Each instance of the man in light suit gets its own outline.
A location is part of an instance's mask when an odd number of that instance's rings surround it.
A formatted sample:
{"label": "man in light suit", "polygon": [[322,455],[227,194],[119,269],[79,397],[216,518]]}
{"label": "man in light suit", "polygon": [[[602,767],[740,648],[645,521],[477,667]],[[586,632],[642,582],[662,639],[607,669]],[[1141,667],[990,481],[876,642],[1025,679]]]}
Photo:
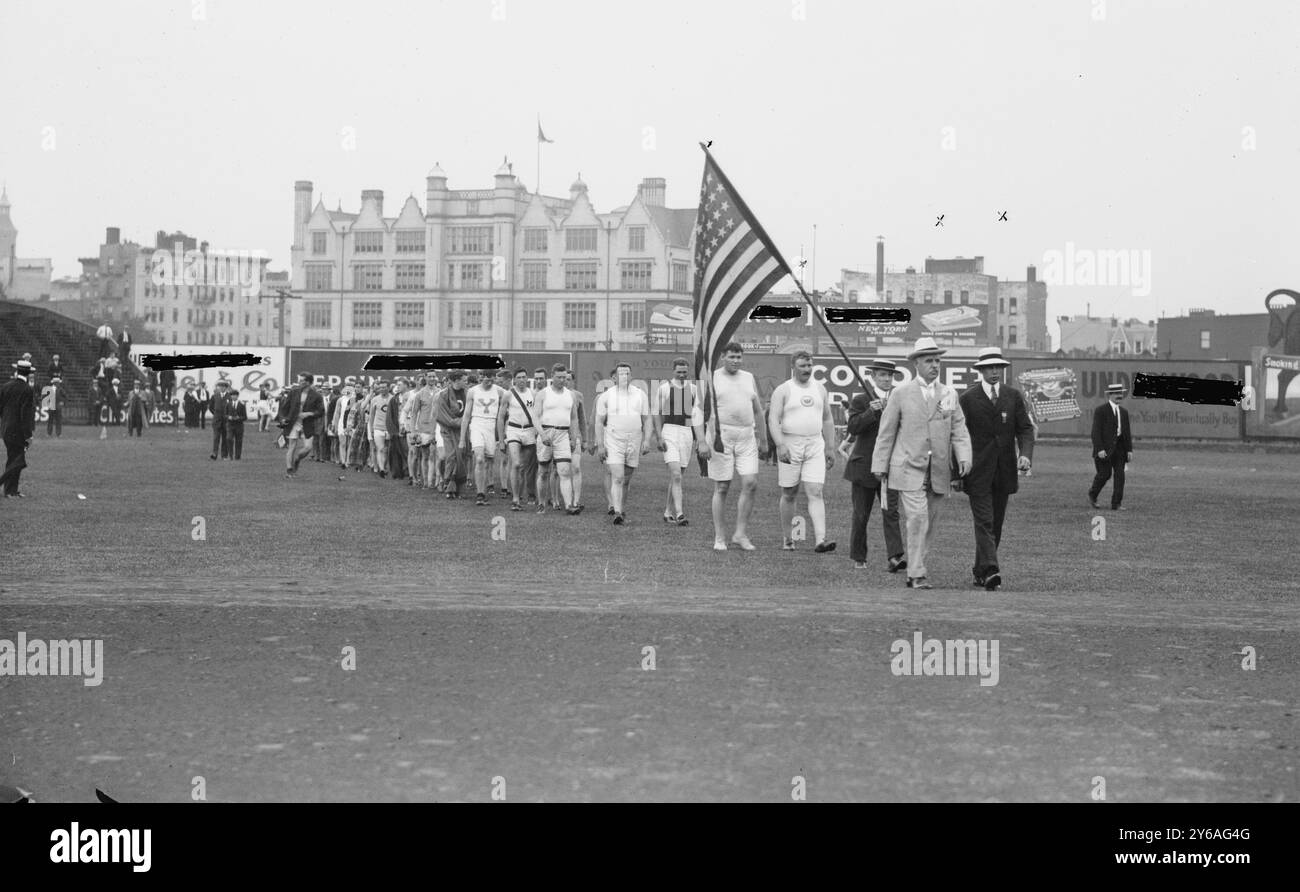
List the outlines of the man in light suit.
{"label": "man in light suit", "polygon": [[959,477],[968,474],[971,462],[971,443],[956,390],[938,381],[942,351],[930,337],[920,338],[907,358],[915,364],[917,377],[894,390],[881,415],[871,471],[890,492],[898,491],[907,525],[907,588],[931,589],[924,558],[931,547],[942,500],[950,494],[953,461]]}
{"label": "man in light suit", "polygon": [[873,504],[879,494],[882,507],[883,532],[890,573],[907,568],[902,536],[899,525],[898,494],[884,491],[882,482],[870,472],[881,417],[893,389],[895,369],[895,362],[877,358],[870,365],[871,379],[867,381],[868,391],[853,396],[848,412],[847,433],[856,438],[845,469],[845,479],[851,482],[853,509],[850,543],[850,555],[856,569],[865,569],[868,550],[867,527]]}
{"label": "man in light suit", "polygon": [[1008,363],[998,347],[981,350],[975,367],[983,380],[964,391],[959,400],[971,436],[973,456],[971,472],[961,483],[969,499],[974,525],[976,548],[975,564],[972,569],[975,585],[995,592],[1002,584],[998,553],[1009,495],[1018,492],[1019,470],[1029,471],[1035,434],[1022,392],[1000,381]]}

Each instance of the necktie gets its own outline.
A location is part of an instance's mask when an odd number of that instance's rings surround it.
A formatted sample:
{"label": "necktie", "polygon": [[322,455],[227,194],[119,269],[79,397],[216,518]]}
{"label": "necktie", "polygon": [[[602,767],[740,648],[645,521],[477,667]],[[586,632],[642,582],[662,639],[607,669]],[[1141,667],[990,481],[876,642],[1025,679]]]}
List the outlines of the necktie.
{"label": "necktie", "polygon": [[994,384],[992,387],[992,400],[996,403],[998,399],[998,385]]}
{"label": "necktie", "polygon": [[1117,439],[1121,434],[1121,417],[1119,408],[1116,404],[1114,407],[1117,429]]}

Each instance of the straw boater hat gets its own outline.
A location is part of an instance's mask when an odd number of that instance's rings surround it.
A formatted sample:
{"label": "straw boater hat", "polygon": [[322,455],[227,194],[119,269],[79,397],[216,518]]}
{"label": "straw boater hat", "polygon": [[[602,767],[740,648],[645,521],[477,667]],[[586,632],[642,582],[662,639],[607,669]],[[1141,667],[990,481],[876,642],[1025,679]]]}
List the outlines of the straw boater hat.
{"label": "straw boater hat", "polygon": [[12,365],[16,372],[19,376],[26,377],[32,374],[34,370],[32,363],[25,359],[21,359]]}
{"label": "straw boater hat", "polygon": [[915,348],[907,357],[909,361],[914,360],[922,356],[933,355],[943,355],[947,351],[939,348],[932,337],[922,337],[917,340]]}
{"label": "straw boater hat", "polygon": [[897,371],[896,365],[893,361],[882,359],[874,359],[868,366],[868,371],[888,371],[893,372]]}
{"label": "straw boater hat", "polygon": [[999,347],[990,347],[981,350],[977,361],[971,365],[975,368],[997,366],[1009,366],[1010,362],[1004,358]]}
{"label": "straw boater hat", "polygon": [[1107,386],[1106,391],[1106,396],[1115,395],[1123,395],[1127,389],[1125,385],[1121,383],[1115,383]]}

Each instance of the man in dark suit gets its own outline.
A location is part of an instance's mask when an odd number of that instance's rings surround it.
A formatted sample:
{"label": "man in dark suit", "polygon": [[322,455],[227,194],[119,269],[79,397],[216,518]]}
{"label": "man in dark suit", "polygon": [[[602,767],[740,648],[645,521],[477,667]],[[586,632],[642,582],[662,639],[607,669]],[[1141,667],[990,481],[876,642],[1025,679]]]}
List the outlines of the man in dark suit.
{"label": "man in dark suit", "polygon": [[229,400],[230,386],[228,380],[222,379],[216,382],[216,391],[205,408],[212,413],[212,430],[213,434],[211,460],[224,459],[230,458],[230,444],[226,422],[229,410]]}
{"label": "man in dark suit", "polygon": [[311,452],[313,439],[317,432],[318,422],[323,423],[324,403],[320,393],[313,387],[314,376],[306,371],[298,374],[299,382],[282,402],[277,421],[288,442],[286,454],[286,478],[292,479],[296,476],[301,460]]}
{"label": "man in dark suit", "polygon": [[4,470],[0,477],[0,485],[6,498],[20,498],[25,496],[19,489],[20,472],[26,467],[25,452],[33,437],[35,428],[35,396],[29,381],[34,371],[30,361],[21,360],[14,364],[15,376],[0,388],[0,437],[6,448],[6,462]]}
{"label": "man in dark suit", "polygon": [[246,403],[241,398],[240,393],[233,387],[229,386],[225,388],[226,405],[224,423],[226,434],[226,452],[222,457],[228,457],[234,460],[241,460],[244,431],[244,425],[247,413]]}
{"label": "man in dark suit", "polygon": [[1127,510],[1122,506],[1126,464],[1132,461],[1132,444],[1129,414],[1120,404],[1127,391],[1123,384],[1116,383],[1107,386],[1108,401],[1094,410],[1091,438],[1096,475],[1089,490],[1089,503],[1094,508],[1100,508],[1096,500],[1113,473],[1114,479],[1110,509],[1118,511]]}
{"label": "man in dark suit", "polygon": [[316,462],[324,462],[329,460],[329,431],[328,420],[337,401],[337,395],[331,390],[326,389],[322,394],[322,400],[324,408],[324,413],[318,426],[317,436],[313,440],[311,459]]}
{"label": "man in dark suit", "polygon": [[868,391],[855,395],[850,404],[846,432],[855,439],[843,476],[852,484],[853,514],[850,541],[850,556],[856,569],[865,569],[868,550],[867,527],[874,500],[879,496],[881,501],[883,527],[889,572],[896,572],[907,567],[898,514],[899,494],[881,488],[885,484],[871,473],[871,462],[876,442],[880,418],[893,387],[896,364],[888,360],[877,359],[870,364],[871,379],[867,381]]}
{"label": "man in dark suit", "polygon": [[1010,363],[1003,358],[1000,348],[992,347],[980,351],[979,358],[973,365],[980,373],[982,380],[964,391],[959,399],[971,439],[973,457],[971,470],[961,484],[969,499],[974,524],[976,553],[973,575],[975,585],[995,592],[1002,583],[998,553],[1009,496],[1018,491],[1019,471],[1030,469],[1034,439],[1034,430],[1022,392],[1001,382],[1004,370]]}
{"label": "man in dark suit", "polygon": [[42,389],[41,403],[47,414],[47,436],[61,436],[63,411],[66,405],[66,396],[62,378],[58,375],[53,375],[49,384]]}

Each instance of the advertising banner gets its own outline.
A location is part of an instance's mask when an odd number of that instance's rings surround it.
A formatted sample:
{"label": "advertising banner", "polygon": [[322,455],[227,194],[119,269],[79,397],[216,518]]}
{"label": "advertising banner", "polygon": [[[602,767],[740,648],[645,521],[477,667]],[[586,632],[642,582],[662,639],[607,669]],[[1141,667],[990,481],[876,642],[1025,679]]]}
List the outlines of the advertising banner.
{"label": "advertising banner", "polygon": [[250,353],[262,358],[261,365],[228,367],[218,366],[199,369],[176,370],[176,394],[182,393],[187,385],[196,386],[204,382],[210,392],[214,392],[217,380],[231,381],[231,386],[238,389],[241,399],[256,399],[261,385],[267,383],[273,392],[283,386],[286,380],[286,347],[217,347],[204,345],[133,344],[131,360],[138,364],[140,356],[146,354],[161,354],[169,356],[189,356],[215,354]]}
{"label": "advertising banner", "polygon": [[[826,386],[833,406],[846,410],[853,395],[861,391],[854,374],[854,367],[846,364],[841,356],[816,355],[814,359],[813,378]],[[971,366],[977,357],[959,358],[944,357],[940,372],[940,381],[960,391],[979,381],[979,373]],[[902,356],[892,357],[899,367],[895,375],[895,387],[910,380],[915,376],[912,364],[906,361],[904,352]],[[849,356],[864,380],[869,380],[871,374],[868,367],[874,356]],[[789,357],[778,356],[784,363],[783,379],[789,376]],[[1009,380],[1009,370],[1003,380]]]}
{"label": "advertising banner", "polygon": [[372,355],[388,354],[430,356],[462,356],[469,352],[501,356],[507,369],[523,366],[531,374],[536,367],[549,368],[558,361],[572,367],[573,354],[566,351],[540,352],[481,350],[477,351],[429,350],[394,348],[300,348],[289,348],[288,367],[290,380],[300,372],[314,373],[317,385],[329,387],[360,382],[368,385],[380,378],[392,379],[396,374],[410,378],[420,373],[415,370],[396,371],[379,369],[367,371],[362,368]]}
{"label": "advertising banner", "polygon": [[1295,383],[1300,376],[1300,356],[1292,356],[1261,348],[1254,348],[1251,374],[1247,388],[1246,436],[1270,438],[1300,438],[1300,384]]}
{"label": "advertising banner", "polygon": [[1062,359],[1017,361],[1018,374],[1026,376],[1047,373],[1054,377],[1064,372],[1072,373],[1075,381],[1074,394],[1081,415],[1071,418],[1040,418],[1042,435],[1090,436],[1094,408],[1106,401],[1105,388],[1112,383],[1123,383],[1130,394],[1123,402],[1130,415],[1135,440],[1147,437],[1213,439],[1239,439],[1242,431],[1242,409],[1238,406],[1198,405],[1162,399],[1136,398],[1132,396],[1133,378],[1136,373],[1240,381],[1245,380],[1245,363],[1231,361],[1195,361],[1161,360],[1135,357],[1130,359]]}
{"label": "advertising banner", "polygon": [[1019,375],[1017,379],[1037,423],[1065,421],[1080,417],[1082,412],[1076,397],[1077,382],[1074,371],[1068,368],[1048,368],[1025,372]]}

